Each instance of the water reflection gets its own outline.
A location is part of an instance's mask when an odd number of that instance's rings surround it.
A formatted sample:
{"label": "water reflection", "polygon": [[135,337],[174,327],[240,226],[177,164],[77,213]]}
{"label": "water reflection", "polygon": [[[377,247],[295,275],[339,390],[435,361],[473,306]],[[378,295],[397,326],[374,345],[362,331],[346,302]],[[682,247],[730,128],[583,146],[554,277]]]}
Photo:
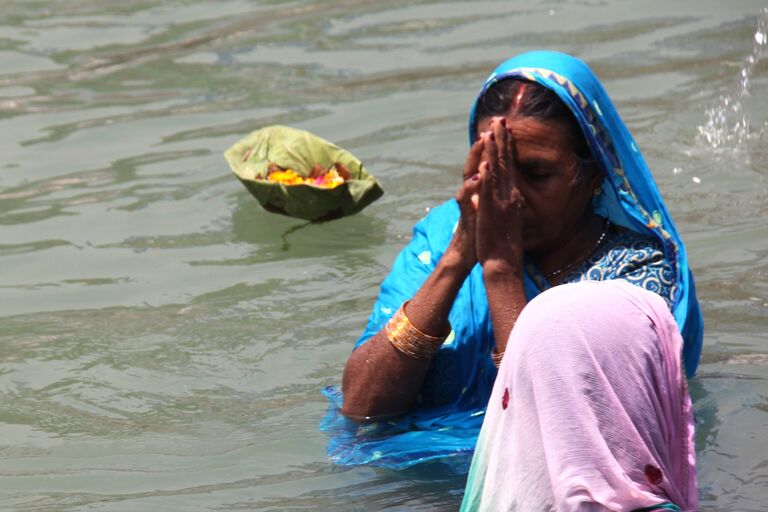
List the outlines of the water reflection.
{"label": "water reflection", "polygon": [[248,262],[269,261],[276,259],[311,258],[321,258],[329,256],[338,256],[360,249],[382,244],[387,234],[387,227],[385,219],[367,215],[365,211],[354,216],[323,222],[309,222],[267,212],[250,195],[240,198],[232,216],[232,231],[237,241],[254,245],[258,247],[246,258]]}

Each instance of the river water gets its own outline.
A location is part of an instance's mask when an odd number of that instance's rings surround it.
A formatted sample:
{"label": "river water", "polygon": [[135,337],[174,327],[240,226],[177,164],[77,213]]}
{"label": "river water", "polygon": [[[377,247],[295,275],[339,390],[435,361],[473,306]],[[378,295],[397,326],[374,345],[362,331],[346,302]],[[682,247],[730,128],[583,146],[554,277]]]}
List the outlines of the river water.
{"label": "river water", "polygon": [[[344,362],[367,316],[383,276],[424,211],[455,194],[466,149],[466,114],[480,82],[497,63],[516,52],[537,48],[562,49],[586,59],[598,73],[642,148],[689,248],[706,322],[705,348],[698,376],[690,382],[698,420],[697,450],[703,511],[762,511],[768,509],[768,77],[763,2],[740,0],[628,1],[317,1],[178,0],[172,1],[17,0],[0,4],[0,508],[19,511],[128,510],[455,510],[463,492],[463,479],[432,468],[399,473],[371,468],[340,469],[326,462],[324,435],[316,430],[326,405],[318,389],[339,382]],[[355,152],[381,181],[386,195],[357,216],[312,226],[263,211],[230,172],[221,152],[250,131],[275,122],[310,130]]]}

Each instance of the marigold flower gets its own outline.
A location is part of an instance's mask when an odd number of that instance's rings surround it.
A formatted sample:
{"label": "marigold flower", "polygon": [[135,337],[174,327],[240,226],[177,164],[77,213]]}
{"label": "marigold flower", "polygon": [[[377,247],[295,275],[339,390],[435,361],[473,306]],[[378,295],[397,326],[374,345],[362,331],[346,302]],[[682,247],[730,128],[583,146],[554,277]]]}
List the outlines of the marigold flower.
{"label": "marigold flower", "polygon": [[275,169],[270,171],[267,177],[267,181],[289,185],[313,185],[325,188],[334,188],[344,183],[345,179],[337,171],[335,167],[330,167],[332,168],[323,174],[313,178],[305,178],[295,171],[291,169]]}
{"label": "marigold flower", "polygon": [[295,171],[290,169],[284,170],[277,170],[272,172],[268,174],[267,179],[268,181],[280,183],[287,185],[296,185],[305,183],[305,179]]}

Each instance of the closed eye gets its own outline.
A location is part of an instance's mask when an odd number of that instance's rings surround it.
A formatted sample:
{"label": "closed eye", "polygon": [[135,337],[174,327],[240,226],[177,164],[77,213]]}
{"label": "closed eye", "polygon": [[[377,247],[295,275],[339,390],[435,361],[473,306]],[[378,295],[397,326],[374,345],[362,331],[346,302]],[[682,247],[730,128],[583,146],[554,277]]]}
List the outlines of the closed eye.
{"label": "closed eye", "polygon": [[522,172],[525,178],[531,181],[536,182],[544,181],[550,178],[554,173],[551,169],[544,167],[536,165],[531,165],[529,166],[519,166],[519,168]]}
{"label": "closed eye", "polygon": [[546,173],[534,172],[532,173],[527,173],[527,178],[532,181],[544,181],[550,178],[551,177],[551,173]]}

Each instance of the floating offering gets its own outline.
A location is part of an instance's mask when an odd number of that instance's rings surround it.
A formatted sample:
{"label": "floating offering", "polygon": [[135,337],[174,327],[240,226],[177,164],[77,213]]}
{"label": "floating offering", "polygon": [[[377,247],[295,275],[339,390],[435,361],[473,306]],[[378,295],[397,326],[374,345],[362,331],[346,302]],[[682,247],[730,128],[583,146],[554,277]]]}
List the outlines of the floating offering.
{"label": "floating offering", "polygon": [[237,177],[266,210],[308,220],[328,220],[357,213],[382,195],[383,191],[377,181],[366,170],[360,161],[350,153],[329,142],[306,131],[275,125],[255,131],[225,151],[225,157]]}

